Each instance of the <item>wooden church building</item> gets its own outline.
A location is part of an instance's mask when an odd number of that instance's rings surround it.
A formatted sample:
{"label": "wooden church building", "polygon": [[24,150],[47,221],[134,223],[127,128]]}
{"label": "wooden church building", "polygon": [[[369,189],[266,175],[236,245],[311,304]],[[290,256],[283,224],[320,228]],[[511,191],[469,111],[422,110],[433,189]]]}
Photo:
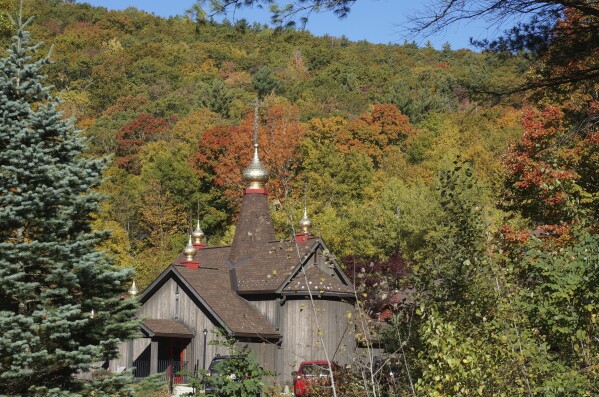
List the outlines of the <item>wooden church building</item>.
{"label": "wooden church building", "polygon": [[265,186],[269,175],[260,162],[257,144],[254,144],[254,158],[242,174],[246,184],[233,242],[230,246],[207,247],[202,241],[203,237],[199,222],[186,247],[176,260],[153,281],[139,297],[141,307],[137,315],[142,320],[139,338],[120,344],[120,359],[112,361],[109,368],[115,372],[134,367],[136,376],[141,377],[164,371],[169,362],[174,362],[192,373],[206,368],[216,354],[227,355],[226,348],[209,343],[220,338],[219,332],[225,332],[254,351],[261,366],[278,374],[275,381],[279,383],[290,382],[290,374],[304,360],[326,360],[324,349],[328,352],[329,359],[340,364],[348,364],[356,349],[355,328],[352,323],[355,301],[354,287],[320,238],[310,234],[311,223],[306,212],[300,222],[301,231],[290,241],[276,241]]}

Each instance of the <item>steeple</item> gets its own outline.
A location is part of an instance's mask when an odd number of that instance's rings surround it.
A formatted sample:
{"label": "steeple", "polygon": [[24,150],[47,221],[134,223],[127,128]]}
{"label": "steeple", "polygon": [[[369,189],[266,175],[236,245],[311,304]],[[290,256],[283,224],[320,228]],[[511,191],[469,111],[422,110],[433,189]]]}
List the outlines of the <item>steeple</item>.
{"label": "steeple", "polygon": [[193,247],[197,250],[198,250],[207,246],[203,242],[202,244],[202,239],[204,236],[204,234],[200,226],[200,222],[198,218],[196,229],[191,233]]}
{"label": "steeple", "polygon": [[307,207],[305,207],[303,216],[300,220],[299,225],[302,231],[302,233],[309,234],[311,229],[312,223],[307,213]]}
{"label": "steeple", "polygon": [[274,240],[274,229],[268,204],[268,193],[265,188],[265,184],[268,180],[268,173],[261,163],[259,158],[258,147],[258,102],[256,99],[255,108],[254,133],[254,155],[252,160],[249,165],[245,168],[242,175],[247,184],[245,189],[235,233],[231,248],[230,259],[231,264],[235,266],[245,259],[253,257],[259,246],[269,241]]}
{"label": "steeple", "polygon": [[244,179],[248,184],[246,189],[264,189],[264,184],[269,180],[269,175],[266,169],[262,165],[259,158],[258,149],[258,143],[254,142],[254,155],[252,160],[250,164],[244,169],[242,174]]}
{"label": "steeple", "polygon": [[183,253],[185,256],[185,260],[181,261],[181,265],[182,264],[186,265],[187,268],[192,269],[198,269],[199,265],[199,261],[194,261],[194,257],[197,251],[197,250],[194,246],[192,240],[192,235],[189,235],[189,239],[188,243],[185,248],[184,247]]}
{"label": "steeple", "polygon": [[299,222],[299,226],[301,231],[295,234],[296,242],[301,243],[306,242],[310,234],[312,223],[307,213],[307,208],[305,205],[303,215]]}

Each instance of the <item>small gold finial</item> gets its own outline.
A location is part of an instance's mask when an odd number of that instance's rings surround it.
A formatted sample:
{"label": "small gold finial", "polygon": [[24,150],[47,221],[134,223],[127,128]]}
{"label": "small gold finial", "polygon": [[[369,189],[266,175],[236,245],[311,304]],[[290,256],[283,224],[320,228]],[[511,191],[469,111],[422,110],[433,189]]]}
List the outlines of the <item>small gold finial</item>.
{"label": "small gold finial", "polygon": [[263,189],[265,184],[269,178],[269,174],[267,170],[263,167],[260,161],[258,153],[258,144],[254,142],[254,156],[252,161],[244,170],[242,175],[245,181],[248,182],[247,189]]}
{"label": "small gold finial", "polygon": [[198,218],[196,229],[192,232],[193,244],[194,245],[198,245],[202,244],[202,239],[204,236],[204,234],[200,226],[200,222]]}
{"label": "small gold finial", "polygon": [[302,233],[309,234],[310,234],[310,230],[312,225],[312,223],[307,213],[307,207],[305,207],[303,216],[300,220],[299,225],[302,229]]}
{"label": "small gold finial", "polygon": [[186,260],[189,261],[193,261],[193,258],[195,254],[196,250],[192,243],[192,238],[190,234],[189,240],[187,245],[184,249],[183,252],[186,257]]}
{"label": "small gold finial", "polygon": [[134,296],[136,296],[139,292],[138,288],[136,286],[136,282],[134,279],[130,288],[128,291],[129,295]]}
{"label": "small gold finial", "polygon": [[95,312],[93,308],[90,313],[90,318],[93,319],[95,318]]}

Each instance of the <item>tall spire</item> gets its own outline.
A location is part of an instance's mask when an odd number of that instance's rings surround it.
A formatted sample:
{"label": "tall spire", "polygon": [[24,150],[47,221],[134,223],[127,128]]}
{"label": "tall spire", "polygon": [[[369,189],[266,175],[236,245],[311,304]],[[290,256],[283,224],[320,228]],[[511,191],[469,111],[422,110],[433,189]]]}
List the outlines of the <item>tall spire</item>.
{"label": "tall spire", "polygon": [[193,246],[197,246],[202,244],[202,239],[204,236],[204,234],[200,226],[200,222],[198,218],[196,228],[192,233],[191,235],[193,240]]}
{"label": "tall spire", "polygon": [[236,227],[235,234],[231,248],[230,259],[231,263],[235,265],[243,261],[247,258],[251,258],[257,251],[258,247],[266,242],[274,240],[274,229],[268,204],[268,195],[265,189],[265,184],[268,180],[269,175],[265,168],[261,164],[258,153],[258,107],[259,103],[256,99],[255,106],[254,135],[254,156],[252,162],[243,170],[243,178],[247,183]]}
{"label": "tall spire", "polygon": [[304,209],[304,213],[303,216],[300,220],[299,225],[302,231],[302,233],[306,234],[310,234],[312,223],[307,213],[307,208],[305,205]]}
{"label": "tall spire", "polygon": [[269,178],[269,175],[267,171],[260,162],[258,151],[259,144],[258,143],[258,115],[259,103],[257,98],[255,102],[254,121],[254,134],[253,138],[254,154],[253,158],[250,164],[244,169],[242,174],[244,179],[248,184],[246,189],[264,189],[265,185]]}

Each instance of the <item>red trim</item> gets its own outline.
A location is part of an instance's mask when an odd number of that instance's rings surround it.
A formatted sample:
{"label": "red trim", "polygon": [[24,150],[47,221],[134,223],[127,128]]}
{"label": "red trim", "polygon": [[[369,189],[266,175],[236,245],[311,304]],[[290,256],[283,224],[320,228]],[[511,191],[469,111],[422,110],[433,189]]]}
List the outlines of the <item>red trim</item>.
{"label": "red trim", "polygon": [[190,261],[184,260],[186,261],[181,261],[181,264],[186,265],[187,268],[190,269],[198,269],[199,267],[199,262],[195,261]]}
{"label": "red trim", "polygon": [[249,188],[244,190],[244,194],[261,194],[268,195],[268,191],[265,189],[249,189]]}
{"label": "red trim", "polygon": [[193,245],[196,250],[196,251],[206,247],[206,244],[193,244]]}
{"label": "red trim", "polygon": [[310,233],[306,233],[302,232],[303,233],[296,233],[295,236],[295,241],[298,243],[304,243],[308,240],[309,234]]}

